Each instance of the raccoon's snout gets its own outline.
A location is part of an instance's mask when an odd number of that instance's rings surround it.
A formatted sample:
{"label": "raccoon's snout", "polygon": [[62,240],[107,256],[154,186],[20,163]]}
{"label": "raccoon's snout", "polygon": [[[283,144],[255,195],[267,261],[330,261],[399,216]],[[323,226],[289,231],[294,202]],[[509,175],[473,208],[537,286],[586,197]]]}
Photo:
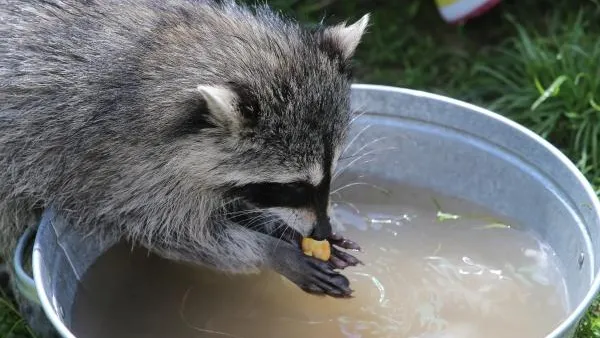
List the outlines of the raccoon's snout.
{"label": "raccoon's snout", "polygon": [[311,238],[321,241],[326,239],[330,237],[332,233],[332,227],[330,217],[326,216],[327,217],[318,218],[310,235]]}

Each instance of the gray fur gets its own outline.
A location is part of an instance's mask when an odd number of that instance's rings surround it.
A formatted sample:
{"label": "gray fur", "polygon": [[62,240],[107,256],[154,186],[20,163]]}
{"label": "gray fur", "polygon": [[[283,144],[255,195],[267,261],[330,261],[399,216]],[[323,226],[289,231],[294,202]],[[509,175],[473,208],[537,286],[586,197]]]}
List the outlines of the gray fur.
{"label": "gray fur", "polygon": [[[329,150],[338,155],[349,119],[349,79],[344,70],[367,24],[366,19],[350,27],[342,25],[310,31],[262,6],[253,11],[229,1],[157,0],[0,0],[0,203],[0,255],[10,258],[19,234],[39,219],[39,211],[51,205],[68,217],[81,233],[102,239],[125,238],[170,258],[209,265],[228,272],[250,272],[264,266],[279,267],[283,262],[273,260],[275,239],[229,220],[223,211],[236,201],[227,192],[229,188],[250,183],[304,181],[315,182],[324,177],[322,159]],[[201,128],[195,114],[208,108],[207,128]],[[306,235],[312,226],[302,222],[291,226]],[[274,214],[265,212],[261,221],[269,223]]]}

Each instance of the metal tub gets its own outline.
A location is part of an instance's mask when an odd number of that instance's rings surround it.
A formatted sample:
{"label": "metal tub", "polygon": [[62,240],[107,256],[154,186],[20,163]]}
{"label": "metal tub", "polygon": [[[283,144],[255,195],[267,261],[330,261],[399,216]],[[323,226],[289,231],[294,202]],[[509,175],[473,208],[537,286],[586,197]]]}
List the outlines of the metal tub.
{"label": "metal tub", "polygon": [[[353,122],[351,139],[370,125],[351,145],[350,149],[359,149],[377,137],[389,136],[378,143],[378,147],[395,147],[394,156],[384,156],[386,161],[374,161],[361,167],[361,172],[405,184],[426,188],[476,203],[501,216],[505,216],[534,231],[556,251],[564,270],[571,308],[571,315],[546,338],[572,337],[577,323],[596,294],[600,284],[598,276],[600,243],[600,204],[592,188],[572,163],[550,144],[523,127],[489,111],[452,99],[417,91],[373,85],[354,85],[352,100],[353,108],[365,113]],[[64,223],[50,209],[45,214],[38,230],[33,253],[34,282],[41,305],[52,322],[64,337],[75,337],[70,333],[71,311],[78,281],[89,267],[112,243],[97,243],[90,239],[84,239],[66,230]],[[25,276],[23,284],[34,283]]]}

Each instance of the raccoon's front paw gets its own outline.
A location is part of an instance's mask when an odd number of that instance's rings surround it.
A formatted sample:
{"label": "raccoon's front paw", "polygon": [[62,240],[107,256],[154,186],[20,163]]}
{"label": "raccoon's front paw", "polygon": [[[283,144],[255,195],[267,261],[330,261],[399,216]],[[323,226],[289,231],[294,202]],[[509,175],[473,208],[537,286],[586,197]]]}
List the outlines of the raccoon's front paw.
{"label": "raccoon's front paw", "polygon": [[320,295],[327,295],[335,297],[350,297],[353,291],[350,288],[350,283],[347,278],[334,270],[335,267],[331,264],[320,260],[314,257],[304,256],[305,274],[295,282],[298,286],[308,293]]}
{"label": "raccoon's front paw", "polygon": [[315,294],[326,295],[334,297],[349,297],[353,292],[350,288],[350,282],[346,277],[335,271],[333,266],[329,263],[310,256],[305,255],[300,249],[286,243],[278,243],[274,252],[273,259],[273,268],[282,275],[294,283],[303,290],[309,293]]}

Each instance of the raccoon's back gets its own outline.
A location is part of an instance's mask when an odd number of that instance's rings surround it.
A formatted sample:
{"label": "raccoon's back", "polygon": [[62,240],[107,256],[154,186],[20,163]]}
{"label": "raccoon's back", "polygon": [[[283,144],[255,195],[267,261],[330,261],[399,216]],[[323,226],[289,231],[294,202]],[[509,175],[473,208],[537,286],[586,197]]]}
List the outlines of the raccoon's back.
{"label": "raccoon's back", "polygon": [[[231,0],[221,2],[194,0],[0,0],[0,101],[0,113],[6,121],[6,114],[57,115],[53,117],[77,119],[73,114],[95,110],[90,105],[114,101],[116,96],[124,97],[145,96],[140,99],[150,99],[154,96],[169,94],[171,89],[179,91],[186,86],[195,86],[203,81],[208,83],[240,73],[250,60],[238,60],[247,56],[249,50],[259,53],[260,49],[252,46],[264,44],[265,36],[287,26],[270,14],[263,13],[257,20],[248,8],[237,5]],[[234,34],[240,30],[256,37],[247,36],[241,39]],[[223,64],[223,59],[228,60],[228,67]],[[231,63],[237,63],[237,67],[232,67]],[[280,35],[290,37],[284,32]]]}
{"label": "raccoon's back", "polygon": [[[104,2],[67,0],[31,1],[3,0],[0,5],[0,69],[0,88],[2,95],[7,97],[2,104],[4,109],[15,108],[15,104],[25,104],[21,100],[25,99],[33,105],[32,99],[54,96],[60,93],[70,96],[100,81],[103,74],[119,71],[119,58],[126,56],[131,57],[130,52],[144,35],[145,28],[150,26],[152,18],[142,7],[132,5],[146,3],[141,1],[125,1],[120,5],[110,0]],[[139,12],[131,14],[131,7],[137,7]],[[122,7],[123,12],[119,12],[118,7]]]}
{"label": "raccoon's back", "polygon": [[[23,198],[43,201],[65,189],[67,183],[82,181],[86,171],[94,170],[90,165],[101,161],[106,149],[114,149],[114,141],[106,135],[111,132],[125,134],[124,129],[136,129],[127,125],[124,113],[134,109],[135,92],[139,82],[138,59],[144,51],[139,47],[156,18],[140,5],[149,1],[56,1],[32,1],[0,0],[0,104],[0,200],[19,199]],[[138,7],[138,11],[132,13],[131,7]]]}
{"label": "raccoon's back", "polygon": [[[14,178],[26,177],[33,162],[42,160],[43,153],[54,152],[53,156],[59,160],[62,153],[60,147],[74,137],[74,131],[80,130],[95,113],[100,101],[106,101],[108,87],[117,72],[129,72],[124,66],[132,62],[118,62],[118,58],[127,53],[132,44],[143,29],[143,24],[136,30],[126,30],[132,22],[124,12],[121,17],[115,15],[116,4],[109,0],[100,5],[94,1],[55,0],[39,1],[0,0],[0,101],[0,171],[11,170]],[[0,186],[7,181],[1,179],[4,173],[0,175]],[[44,165],[43,161],[37,165]]]}
{"label": "raccoon's back", "polygon": [[231,55],[245,55],[246,45],[222,42],[223,32],[252,31],[249,26],[271,31],[273,27],[263,24],[271,19],[255,19],[251,12],[228,0],[220,3],[198,0],[0,0],[0,200],[12,195],[37,195],[44,199],[56,194],[75,195],[68,188],[79,189],[92,181],[102,186],[107,176],[115,180],[123,175],[110,175],[131,161],[133,148],[142,160],[164,152],[143,148],[149,141],[148,134],[162,140],[158,134],[179,121],[179,116],[164,113],[186,88],[194,88],[200,83],[213,83],[232,67],[223,63],[222,49],[229,49]]}

